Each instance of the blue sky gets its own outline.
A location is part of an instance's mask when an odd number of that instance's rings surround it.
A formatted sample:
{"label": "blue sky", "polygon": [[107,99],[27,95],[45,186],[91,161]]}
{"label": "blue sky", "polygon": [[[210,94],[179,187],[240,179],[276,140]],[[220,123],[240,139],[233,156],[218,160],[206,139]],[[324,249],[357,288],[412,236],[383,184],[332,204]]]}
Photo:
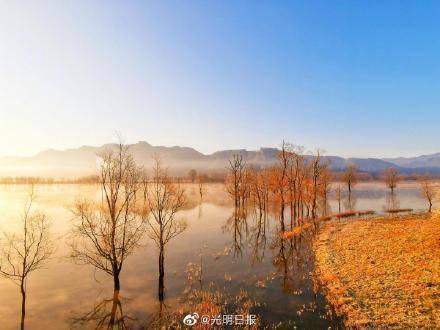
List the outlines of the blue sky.
{"label": "blue sky", "polygon": [[319,147],[331,155],[374,157],[415,155],[440,151],[440,64],[440,19],[440,3],[425,1],[186,1],[117,2],[89,1],[15,2],[0,3],[0,126],[0,155],[30,155],[47,148],[63,149],[83,145],[99,145],[114,140],[116,131],[120,131],[128,143],[144,140],[155,145],[185,145],[209,153],[219,149],[240,148],[254,149],[263,146],[278,146],[283,138],[312,150]]}

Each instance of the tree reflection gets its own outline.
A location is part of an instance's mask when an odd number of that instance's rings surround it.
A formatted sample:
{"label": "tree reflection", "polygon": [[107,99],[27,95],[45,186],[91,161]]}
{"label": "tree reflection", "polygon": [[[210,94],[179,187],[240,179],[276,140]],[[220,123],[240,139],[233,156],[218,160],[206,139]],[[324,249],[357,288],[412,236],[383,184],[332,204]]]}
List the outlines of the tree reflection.
{"label": "tree reflection", "polygon": [[274,239],[271,247],[275,253],[273,257],[273,264],[275,267],[277,272],[282,279],[283,290],[287,290],[290,277],[290,263],[291,259],[290,256],[292,252],[289,248],[289,245],[287,244],[285,239],[283,239],[281,235],[274,235]]}
{"label": "tree reflection", "polygon": [[394,192],[394,191],[387,193],[386,200],[386,204],[385,209],[389,211],[395,210],[399,208],[400,206],[399,200]]}
{"label": "tree reflection", "polygon": [[243,238],[247,236],[249,232],[249,228],[248,228],[246,211],[242,208],[235,208],[233,213],[227,220],[224,226],[222,227],[224,232],[231,232],[233,241],[232,244],[232,248],[234,252],[234,257],[242,256],[243,252]]}
{"label": "tree reflection", "polygon": [[250,236],[249,240],[252,248],[251,259],[251,264],[253,265],[258,262],[261,262],[264,258],[267,241],[267,234],[266,236],[268,222],[267,217],[260,212],[259,214],[255,214],[254,220],[254,224],[250,230]]}
{"label": "tree reflection", "polygon": [[302,287],[310,283],[309,273],[312,271],[312,262],[313,258],[312,243],[313,230],[303,231],[300,235],[289,238],[284,238],[279,229],[274,233],[270,247],[270,249],[274,252],[272,262],[276,269],[277,273],[282,280],[282,286],[284,291],[289,293],[294,294]]}
{"label": "tree reflection", "polygon": [[92,327],[96,329],[130,329],[130,323],[135,320],[135,319],[125,314],[123,310],[123,303],[118,290],[115,290],[112,298],[104,299],[94,306],[92,310],[81,316],[72,318],[71,322],[72,328],[84,328],[85,326]]}
{"label": "tree reflection", "polygon": [[157,309],[150,315],[149,320],[146,325],[146,329],[166,329],[171,327],[171,325],[175,323],[175,319],[174,312],[169,310],[169,307],[166,305],[164,300],[159,299]]}
{"label": "tree reflection", "polygon": [[349,194],[344,204],[345,210],[347,212],[351,212],[355,211],[357,202],[357,197],[353,196],[354,195]]}
{"label": "tree reflection", "polygon": [[176,213],[182,209],[186,202],[186,197],[184,189],[178,183],[174,183],[168,174],[167,169],[162,168],[160,161],[156,158],[153,170],[153,181],[150,185],[150,189],[147,194],[147,199],[150,212],[147,234],[154,241],[159,252],[158,264],[159,272],[158,297],[161,303],[164,299],[165,253],[165,246],[174,238],[184,232],[187,226],[184,220],[176,218]]}

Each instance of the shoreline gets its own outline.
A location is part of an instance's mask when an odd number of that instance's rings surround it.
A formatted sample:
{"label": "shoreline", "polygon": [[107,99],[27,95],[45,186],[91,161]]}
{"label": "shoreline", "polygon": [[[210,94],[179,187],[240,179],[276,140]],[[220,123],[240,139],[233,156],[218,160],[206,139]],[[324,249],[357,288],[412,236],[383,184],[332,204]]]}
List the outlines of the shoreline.
{"label": "shoreline", "polygon": [[315,261],[317,277],[329,302],[333,307],[338,315],[344,319],[344,324],[348,327],[362,328],[369,327],[436,327],[440,327],[440,215],[414,213],[395,217],[379,216],[363,219],[331,220],[322,227],[314,244]]}

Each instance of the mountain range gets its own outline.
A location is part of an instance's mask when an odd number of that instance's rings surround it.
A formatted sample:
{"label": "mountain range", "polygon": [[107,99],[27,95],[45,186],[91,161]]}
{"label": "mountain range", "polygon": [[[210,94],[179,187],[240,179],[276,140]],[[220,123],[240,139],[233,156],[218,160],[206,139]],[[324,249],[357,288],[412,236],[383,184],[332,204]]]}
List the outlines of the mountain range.
{"label": "mountain range", "polygon": [[[211,154],[204,154],[192,148],[176,146],[171,147],[159,146],[153,146],[146,142],[142,141],[129,146],[131,152],[138,163],[147,167],[152,165],[153,158],[156,154],[167,167],[175,174],[182,174],[187,173],[189,169],[195,169],[201,172],[223,171],[226,167],[230,158],[235,154],[241,154],[247,163],[257,166],[267,166],[275,163],[278,149],[274,148],[262,148],[250,151],[243,149],[218,151]],[[47,150],[30,157],[6,157],[0,158],[0,176],[31,176],[54,177],[67,177],[71,178],[88,175],[96,174],[97,166],[97,154],[107,148],[115,148],[116,144],[106,144],[100,147],[86,146],[64,150]],[[330,161],[333,170],[338,171],[342,170],[350,163],[355,163],[362,172],[378,173],[389,167],[396,167],[404,174],[422,173],[440,174],[440,153],[429,155],[424,155],[416,157],[380,158],[346,158],[335,156],[322,156]]]}

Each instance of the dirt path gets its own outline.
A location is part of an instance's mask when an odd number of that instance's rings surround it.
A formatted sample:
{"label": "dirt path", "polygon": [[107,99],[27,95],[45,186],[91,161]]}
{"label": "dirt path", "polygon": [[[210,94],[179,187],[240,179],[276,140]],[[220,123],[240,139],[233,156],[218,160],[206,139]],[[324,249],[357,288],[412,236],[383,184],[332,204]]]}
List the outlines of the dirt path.
{"label": "dirt path", "polygon": [[440,328],[440,216],[410,215],[394,218],[378,218],[340,221],[336,220],[327,223],[322,229],[314,246],[318,277],[324,286],[329,300],[333,305],[339,315],[346,317],[346,325],[350,327],[379,327],[414,328],[419,327]]}

